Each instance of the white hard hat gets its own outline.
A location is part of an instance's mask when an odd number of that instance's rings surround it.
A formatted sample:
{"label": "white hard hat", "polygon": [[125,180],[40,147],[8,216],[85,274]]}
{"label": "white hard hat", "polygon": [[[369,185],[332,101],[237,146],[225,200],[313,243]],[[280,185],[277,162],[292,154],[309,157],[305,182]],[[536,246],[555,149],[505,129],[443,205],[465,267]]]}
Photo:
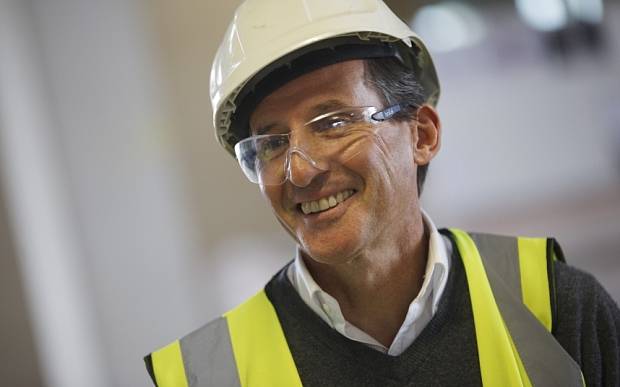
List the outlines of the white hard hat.
{"label": "white hard hat", "polygon": [[234,144],[248,136],[247,127],[239,127],[233,123],[233,116],[245,94],[272,71],[300,56],[322,48],[331,47],[335,44],[346,44],[389,45],[408,68],[412,69],[426,94],[428,102],[435,105],[439,97],[439,82],[431,56],[421,39],[414,33],[380,0],[247,0],[238,8],[214,59],[210,82],[210,94],[214,115],[215,134],[223,147],[234,156]]}

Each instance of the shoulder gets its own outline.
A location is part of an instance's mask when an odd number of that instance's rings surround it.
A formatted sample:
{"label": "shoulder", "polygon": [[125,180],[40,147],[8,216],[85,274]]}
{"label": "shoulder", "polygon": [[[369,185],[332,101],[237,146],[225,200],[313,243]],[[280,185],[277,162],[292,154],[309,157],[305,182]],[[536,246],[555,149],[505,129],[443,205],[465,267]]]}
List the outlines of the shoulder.
{"label": "shoulder", "polygon": [[[590,274],[581,270],[561,262],[555,260],[554,265],[554,276],[556,292],[556,301],[558,313],[558,324],[567,324],[566,320],[579,321],[582,323],[607,323],[614,326],[620,326],[620,311],[616,303],[598,281]],[[559,318],[565,317],[564,321]]]}
{"label": "shoulder", "polygon": [[[196,385],[239,385],[237,367],[234,354],[233,336],[237,337],[239,342],[243,342],[245,331],[256,333],[256,329],[270,337],[274,337],[273,308],[263,289],[255,295],[236,308],[213,320],[178,340],[163,348],[148,355],[144,358],[147,369],[154,383],[159,386],[178,385],[175,381],[189,379]],[[282,286],[284,268],[269,283],[266,287],[278,289]]]}
{"label": "shoulder", "polygon": [[554,278],[555,282],[557,315],[554,325],[554,336],[581,367],[588,386],[606,385],[613,386],[620,386],[620,310],[617,304],[594,277],[588,273],[560,262],[555,261],[554,266]]}

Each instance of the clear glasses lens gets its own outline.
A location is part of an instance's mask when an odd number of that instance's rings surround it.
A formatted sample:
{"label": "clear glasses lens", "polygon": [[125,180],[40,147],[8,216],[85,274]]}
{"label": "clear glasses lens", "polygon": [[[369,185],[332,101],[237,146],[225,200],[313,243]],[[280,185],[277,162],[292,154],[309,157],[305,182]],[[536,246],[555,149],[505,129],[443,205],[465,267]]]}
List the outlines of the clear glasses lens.
{"label": "clear glasses lens", "polygon": [[[288,176],[289,161],[292,153],[297,153],[316,168],[323,170],[328,170],[343,163],[355,155],[352,151],[359,142],[364,140],[374,133],[374,124],[392,117],[393,114],[401,109],[401,105],[396,105],[377,113],[377,109],[373,107],[360,107],[345,109],[321,115],[286,134],[269,134],[252,136],[243,140],[236,144],[235,149],[236,155],[242,169],[251,182],[266,185],[278,185],[285,182]],[[291,146],[291,136],[295,137],[295,145]]]}

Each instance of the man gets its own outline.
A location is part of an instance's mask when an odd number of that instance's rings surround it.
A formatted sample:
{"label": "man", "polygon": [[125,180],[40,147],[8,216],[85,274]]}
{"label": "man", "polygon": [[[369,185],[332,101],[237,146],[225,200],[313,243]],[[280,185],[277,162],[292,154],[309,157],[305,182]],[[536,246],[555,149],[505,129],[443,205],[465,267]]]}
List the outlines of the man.
{"label": "man", "polygon": [[305,0],[249,0],[239,8],[215,59],[211,77],[211,90],[217,139],[234,156],[248,178],[258,185],[279,222],[298,244],[297,258],[275,275],[263,291],[238,308],[146,358],[148,370],[158,386],[400,386],[412,385],[531,386],[620,385],[620,310],[593,278],[565,265],[559,248],[552,239],[527,239],[465,233],[459,230],[438,230],[418,204],[427,167],[441,146],[441,122],[434,108],[439,95],[439,84],[432,60],[423,42],[379,0],[339,1]]}

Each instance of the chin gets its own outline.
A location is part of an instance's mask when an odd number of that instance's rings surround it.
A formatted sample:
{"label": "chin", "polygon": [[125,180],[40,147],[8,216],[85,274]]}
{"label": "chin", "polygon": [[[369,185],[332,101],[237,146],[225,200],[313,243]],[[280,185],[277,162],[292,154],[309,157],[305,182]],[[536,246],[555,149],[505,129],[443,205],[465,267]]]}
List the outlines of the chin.
{"label": "chin", "polygon": [[355,243],[342,244],[342,240],[336,240],[332,243],[306,244],[300,244],[302,250],[307,257],[318,263],[329,265],[335,265],[347,263],[355,257],[360,250],[359,245]]}

